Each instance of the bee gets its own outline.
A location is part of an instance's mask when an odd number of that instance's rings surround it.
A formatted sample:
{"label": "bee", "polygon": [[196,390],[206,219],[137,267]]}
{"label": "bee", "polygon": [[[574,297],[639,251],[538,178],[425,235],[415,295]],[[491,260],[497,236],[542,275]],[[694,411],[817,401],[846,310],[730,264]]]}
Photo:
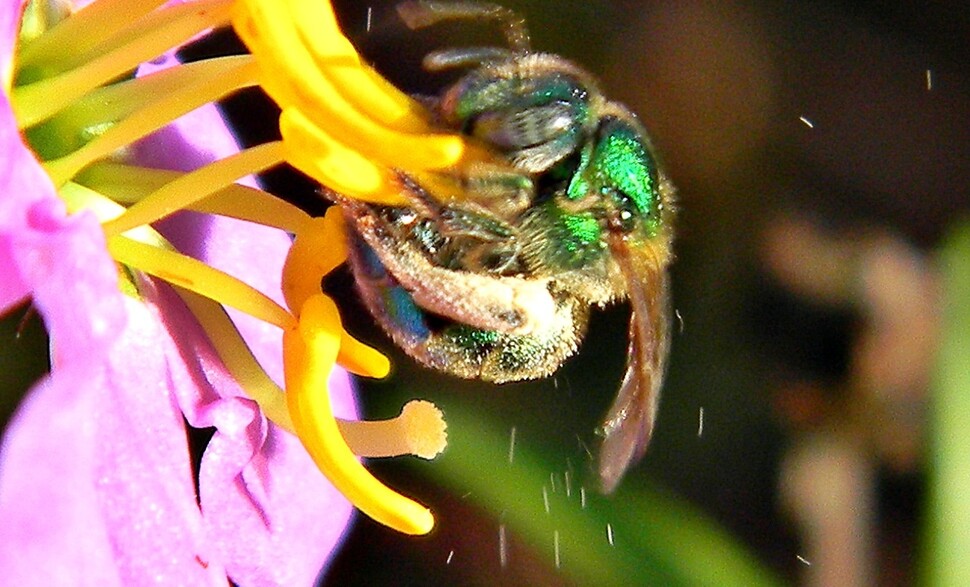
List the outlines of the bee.
{"label": "bee", "polygon": [[509,47],[448,48],[427,54],[423,66],[430,71],[468,70],[428,104],[440,123],[490,147],[505,159],[505,167],[481,165],[461,178],[462,199],[439,198],[419,178],[399,174],[406,206],[375,205],[329,194],[344,211],[350,235],[350,265],[365,306],[389,335],[410,357],[431,368],[461,377],[501,383],[549,376],[576,351],[585,333],[591,307],[628,300],[632,309],[626,370],[617,396],[597,432],[602,437],[597,466],[602,491],[611,493],[629,466],[643,455],[653,431],[670,339],[670,308],[667,268],[671,260],[673,188],[657,162],[650,140],[638,119],[622,105],[606,100],[590,74],[557,55],[532,52],[524,21],[508,9],[491,3],[410,1],[398,4],[398,12],[409,27],[415,30],[444,20],[481,19],[500,22]]}

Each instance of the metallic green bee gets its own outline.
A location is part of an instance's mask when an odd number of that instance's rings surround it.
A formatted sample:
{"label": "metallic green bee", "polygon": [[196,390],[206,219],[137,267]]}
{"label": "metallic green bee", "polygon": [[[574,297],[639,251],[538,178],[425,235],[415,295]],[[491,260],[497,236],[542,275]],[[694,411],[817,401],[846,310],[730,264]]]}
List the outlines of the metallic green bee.
{"label": "metallic green bee", "polygon": [[490,19],[502,22],[510,48],[476,47],[436,51],[425,58],[426,69],[469,68],[468,73],[431,102],[440,123],[472,136],[506,156],[508,169],[483,168],[464,179],[465,200],[445,203],[434,198],[411,177],[400,177],[411,202],[405,207],[378,206],[332,196],[343,209],[351,231],[351,266],[366,306],[390,336],[412,357],[429,367],[459,376],[500,383],[549,376],[574,352],[585,333],[590,307],[629,299],[632,308],[627,369],[621,388],[598,433],[603,437],[598,468],[602,489],[611,492],[631,463],[643,454],[652,432],[669,344],[668,265],[671,259],[673,189],[656,162],[647,135],[635,116],[622,106],[605,99],[588,73],[558,56],[531,52],[524,22],[507,9],[490,3],[418,1],[399,4],[399,12],[411,29],[450,19]]}

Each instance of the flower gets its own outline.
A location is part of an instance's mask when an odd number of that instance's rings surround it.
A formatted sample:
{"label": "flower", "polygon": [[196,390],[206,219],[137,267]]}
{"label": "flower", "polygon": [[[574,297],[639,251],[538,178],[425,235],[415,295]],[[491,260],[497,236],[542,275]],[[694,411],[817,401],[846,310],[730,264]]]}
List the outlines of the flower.
{"label": "flower", "polygon": [[[418,454],[430,459],[444,447],[444,427],[438,410],[426,402],[409,403],[400,417],[383,423],[353,421],[348,378],[335,362],[360,375],[384,376],[388,360],[345,333],[333,302],[318,290],[321,277],[345,260],[340,215],[316,219],[238,180],[284,161],[352,197],[395,202],[401,189],[390,168],[401,168],[441,193],[456,189],[455,171],[488,158],[457,136],[434,132],[420,108],[361,63],[325,3],[211,1],[201,10],[191,3],[98,1],[52,27],[34,26],[38,11],[20,20],[22,2],[0,2],[0,70],[5,87],[0,104],[0,147],[6,155],[0,178],[0,312],[30,298],[52,335],[52,372],[31,391],[5,434],[0,459],[0,574],[6,583],[68,581],[80,576],[101,585],[151,578],[171,583],[223,582],[280,584],[307,583],[317,573],[345,525],[349,510],[337,491],[368,515],[405,533],[427,533],[435,523],[428,509],[388,489],[368,473],[355,457]],[[283,140],[238,152],[213,122],[212,102],[242,87],[260,84],[281,104]],[[254,53],[173,67],[143,64],[207,30],[228,24],[230,17]],[[216,428],[201,462],[197,505],[185,443],[183,418],[196,428]],[[315,25],[313,40],[326,39],[321,47],[279,42],[306,24]],[[309,96],[276,91],[294,87],[289,75],[308,86]],[[347,101],[349,83],[366,90]],[[298,66],[276,71],[280,59]],[[13,60],[18,30],[23,44]],[[124,75],[141,64],[138,78]]]}

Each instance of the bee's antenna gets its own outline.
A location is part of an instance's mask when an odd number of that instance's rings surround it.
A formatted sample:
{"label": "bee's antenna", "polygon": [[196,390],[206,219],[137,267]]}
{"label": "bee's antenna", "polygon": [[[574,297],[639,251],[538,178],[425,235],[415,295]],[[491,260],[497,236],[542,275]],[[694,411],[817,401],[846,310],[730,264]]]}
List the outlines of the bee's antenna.
{"label": "bee's antenna", "polygon": [[503,25],[507,42],[514,53],[526,53],[530,51],[530,38],[524,19],[515,12],[501,5],[485,2],[467,1],[447,2],[431,0],[408,0],[397,4],[398,14],[407,26],[412,29],[423,28],[446,20],[479,19],[495,20]]}

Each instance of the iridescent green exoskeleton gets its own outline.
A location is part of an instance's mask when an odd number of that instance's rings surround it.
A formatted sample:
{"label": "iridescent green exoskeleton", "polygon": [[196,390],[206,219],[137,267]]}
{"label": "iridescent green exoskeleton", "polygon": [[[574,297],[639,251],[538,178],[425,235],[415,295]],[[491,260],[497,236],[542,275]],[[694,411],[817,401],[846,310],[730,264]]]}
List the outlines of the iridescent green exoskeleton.
{"label": "iridescent green exoskeleton", "polygon": [[378,206],[330,195],[343,208],[351,230],[351,264],[365,304],[381,325],[406,352],[425,365],[454,375],[500,383],[549,376],[575,351],[586,330],[590,307],[628,299],[632,307],[627,370],[617,398],[602,423],[599,474],[603,490],[612,491],[629,465],[642,455],[651,436],[669,345],[668,265],[670,260],[673,189],[659,167],[643,127],[625,107],[606,100],[588,74],[559,56],[530,52],[525,24],[506,8],[481,2],[403,2],[398,9],[408,26],[418,28],[446,19],[481,18],[503,23],[510,48],[476,47],[438,51],[425,58],[426,69],[466,68],[470,71],[431,102],[442,124],[468,134],[504,155],[509,165],[500,169],[484,166],[463,178],[464,198],[454,202],[434,197],[412,177],[400,176],[409,204],[404,207]]}

